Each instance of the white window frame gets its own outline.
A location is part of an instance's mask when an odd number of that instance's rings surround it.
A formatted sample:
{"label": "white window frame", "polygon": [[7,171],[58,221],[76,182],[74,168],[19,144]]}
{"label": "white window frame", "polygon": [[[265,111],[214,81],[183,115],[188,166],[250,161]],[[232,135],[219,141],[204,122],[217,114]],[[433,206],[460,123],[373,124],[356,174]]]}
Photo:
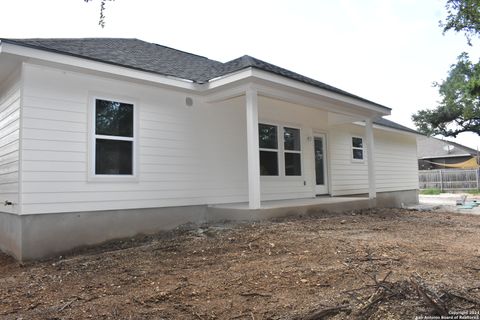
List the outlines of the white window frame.
{"label": "white window frame", "polygon": [[[117,95],[97,93],[90,93],[89,98],[88,127],[89,141],[88,181],[103,182],[138,182],[138,124],[139,104],[136,99]],[[96,100],[103,100],[119,102],[133,105],[133,137],[128,137],[104,135],[96,135]],[[96,140],[99,139],[125,141],[132,141],[132,174],[128,175],[120,174],[96,174]]]}
{"label": "white window frame", "polygon": [[[278,172],[277,175],[262,175],[260,171],[260,176],[263,178],[272,178],[279,177],[281,174],[280,157],[280,142],[279,138],[280,134],[280,126],[277,124],[271,123],[269,122],[259,121],[259,125],[265,125],[272,126],[276,127],[277,131],[277,147],[276,149],[268,148],[260,148],[259,146],[259,157],[260,155],[260,151],[275,152],[276,152],[277,156],[277,168]],[[283,137],[282,140],[283,142]]]}
{"label": "white window frame", "polygon": [[[303,177],[304,172],[303,171],[302,151],[303,147],[302,138],[302,132],[301,128],[295,126],[287,125],[283,125],[281,126],[282,130],[282,145],[283,153],[282,151],[283,157],[283,175],[288,178],[297,177]],[[286,153],[293,153],[300,154],[300,170],[301,174],[299,175],[287,175],[286,173],[285,156]],[[300,148],[300,150],[286,150],[285,147],[285,128],[294,129],[295,129],[299,130]]]}
{"label": "white window frame", "polygon": [[[365,138],[361,136],[351,136],[350,143],[351,147],[350,151],[351,157],[352,162],[359,162],[361,163],[365,161]],[[355,138],[363,140],[362,141],[362,147],[354,147],[353,143],[353,139]],[[353,150],[362,150],[362,159],[355,159]]]}
{"label": "white window frame", "polygon": [[[303,132],[302,128],[298,125],[287,123],[274,122],[266,120],[259,119],[258,123],[260,124],[269,125],[277,127],[277,149],[259,148],[259,152],[262,151],[276,151],[277,155],[278,175],[260,175],[261,179],[265,179],[267,181],[271,179],[275,180],[279,178],[297,180],[304,179],[305,172],[304,171],[303,141]],[[300,154],[301,175],[296,176],[290,175],[287,176],[285,170],[285,152],[298,153]],[[300,132],[300,151],[292,150],[284,150],[284,129],[285,127],[294,129],[298,129]]]}

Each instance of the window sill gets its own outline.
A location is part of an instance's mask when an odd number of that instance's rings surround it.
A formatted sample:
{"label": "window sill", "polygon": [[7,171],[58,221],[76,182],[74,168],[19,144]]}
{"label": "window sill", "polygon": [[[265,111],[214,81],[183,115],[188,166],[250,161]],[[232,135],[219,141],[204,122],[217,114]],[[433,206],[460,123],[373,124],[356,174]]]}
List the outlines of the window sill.
{"label": "window sill", "polygon": [[139,182],[139,180],[138,176],[126,175],[92,175],[88,177],[88,182],[97,183],[97,182],[102,183],[102,182],[109,183],[115,182],[116,183],[135,183]]}
{"label": "window sill", "polygon": [[297,180],[302,181],[306,178],[302,175],[303,176],[287,176],[283,175],[281,176],[260,176],[261,181],[262,180],[271,181],[282,179],[291,180]]}
{"label": "window sill", "polygon": [[365,163],[365,159],[351,159],[351,162],[357,164],[361,164]]}

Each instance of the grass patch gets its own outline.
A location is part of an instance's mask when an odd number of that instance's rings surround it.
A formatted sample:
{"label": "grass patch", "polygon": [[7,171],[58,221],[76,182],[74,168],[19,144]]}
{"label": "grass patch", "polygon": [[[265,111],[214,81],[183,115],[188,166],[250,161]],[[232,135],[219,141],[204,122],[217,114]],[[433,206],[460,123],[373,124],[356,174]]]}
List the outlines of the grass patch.
{"label": "grass patch", "polygon": [[430,188],[428,189],[420,190],[420,194],[425,195],[437,195],[441,194],[441,190],[439,189],[434,188]]}
{"label": "grass patch", "polygon": [[480,195],[480,189],[476,189],[472,190],[468,190],[467,193],[473,195]]}

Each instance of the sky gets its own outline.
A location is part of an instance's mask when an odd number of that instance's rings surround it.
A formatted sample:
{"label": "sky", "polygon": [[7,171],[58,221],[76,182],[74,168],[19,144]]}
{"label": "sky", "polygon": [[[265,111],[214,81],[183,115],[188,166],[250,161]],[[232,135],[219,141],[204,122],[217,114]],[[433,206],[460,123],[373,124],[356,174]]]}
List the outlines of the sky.
{"label": "sky", "polygon": [[[0,37],[9,38],[54,37],[114,37],[135,38],[164,45],[225,62],[247,54],[334,86],[391,108],[392,114],[389,119],[412,128],[411,115],[421,109],[435,107],[440,98],[432,83],[446,78],[448,70],[460,53],[467,52],[474,61],[480,58],[480,41],[473,41],[473,46],[468,46],[464,36],[453,31],[443,35],[438,22],[446,17],[445,0],[243,0],[115,0],[106,4],[106,26],[102,29],[98,24],[100,0],[87,3],[83,0],[0,0],[1,15],[0,24]],[[472,132],[458,135],[454,141],[475,148],[480,147],[480,137]]]}

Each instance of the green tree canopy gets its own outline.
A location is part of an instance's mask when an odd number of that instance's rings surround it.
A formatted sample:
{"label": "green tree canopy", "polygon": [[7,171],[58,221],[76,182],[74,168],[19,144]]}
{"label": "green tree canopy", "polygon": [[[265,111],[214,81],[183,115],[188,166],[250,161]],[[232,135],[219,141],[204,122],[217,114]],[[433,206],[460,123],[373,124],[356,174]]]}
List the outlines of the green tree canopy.
{"label": "green tree canopy", "polygon": [[462,53],[458,58],[457,63],[450,68],[447,79],[439,83],[433,84],[438,88],[442,99],[437,107],[431,110],[428,109],[422,110],[412,116],[412,118],[419,131],[428,135],[439,135],[455,137],[460,133],[470,131],[480,135],[480,63],[473,64],[466,53]]}
{"label": "green tree canopy", "polygon": [[440,24],[443,28],[444,33],[449,30],[453,30],[457,32],[464,32],[468,42],[471,46],[471,38],[479,35],[480,25],[480,0],[448,0],[446,4],[447,14],[445,22],[440,22]]}
{"label": "green tree canopy", "polygon": [[[462,53],[457,59],[456,64],[452,65],[445,80],[434,84],[439,90],[441,101],[435,109],[426,109],[418,111],[412,118],[418,130],[426,135],[439,135],[455,137],[461,132],[473,132],[480,135],[480,61],[476,63],[471,62],[467,53]],[[445,22],[440,22],[444,32],[451,30],[465,33],[469,46],[473,37],[480,35],[480,0],[446,0],[447,16]]]}

